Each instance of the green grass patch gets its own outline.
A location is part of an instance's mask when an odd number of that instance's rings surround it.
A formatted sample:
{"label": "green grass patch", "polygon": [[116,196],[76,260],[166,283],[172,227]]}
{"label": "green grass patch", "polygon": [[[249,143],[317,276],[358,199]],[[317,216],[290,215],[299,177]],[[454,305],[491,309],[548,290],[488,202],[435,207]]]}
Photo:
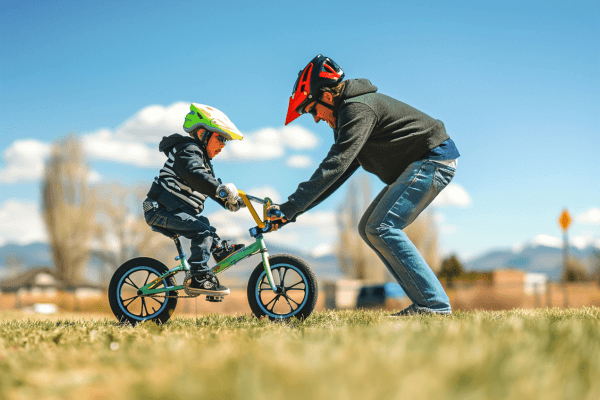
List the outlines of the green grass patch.
{"label": "green grass patch", "polygon": [[0,321],[0,399],[78,399],[93,398],[160,399],[216,398],[239,399],[524,399],[600,399],[600,308],[517,310],[502,312],[458,312],[450,316],[429,315],[389,319],[383,311],[331,311],[314,313],[308,320],[276,323],[247,316],[212,315],[199,318],[175,318],[162,326],[146,323],[133,327],[120,325],[109,319],[23,320],[14,316]]}

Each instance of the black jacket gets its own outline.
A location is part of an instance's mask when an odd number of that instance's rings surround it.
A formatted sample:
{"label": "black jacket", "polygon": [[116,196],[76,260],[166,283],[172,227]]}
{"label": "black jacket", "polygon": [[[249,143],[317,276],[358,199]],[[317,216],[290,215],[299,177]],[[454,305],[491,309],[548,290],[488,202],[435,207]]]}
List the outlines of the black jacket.
{"label": "black jacket", "polygon": [[181,209],[191,209],[197,213],[201,212],[208,196],[224,207],[226,203],[215,195],[221,181],[215,177],[213,168],[205,148],[195,139],[176,134],[163,138],[158,147],[168,158],[159,174],[155,179],[147,196],[156,201],[170,210]]}

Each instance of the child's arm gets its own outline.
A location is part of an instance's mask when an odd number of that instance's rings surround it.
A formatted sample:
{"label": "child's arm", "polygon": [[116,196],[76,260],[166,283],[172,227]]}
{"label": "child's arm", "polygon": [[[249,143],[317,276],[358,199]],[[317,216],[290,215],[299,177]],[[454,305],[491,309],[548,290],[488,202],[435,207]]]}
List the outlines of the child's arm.
{"label": "child's arm", "polygon": [[217,188],[221,183],[215,177],[213,173],[208,166],[204,164],[203,154],[200,148],[196,144],[191,144],[176,152],[173,168],[175,173],[179,177],[194,190],[208,196],[222,206],[226,208],[225,201],[217,197]]}

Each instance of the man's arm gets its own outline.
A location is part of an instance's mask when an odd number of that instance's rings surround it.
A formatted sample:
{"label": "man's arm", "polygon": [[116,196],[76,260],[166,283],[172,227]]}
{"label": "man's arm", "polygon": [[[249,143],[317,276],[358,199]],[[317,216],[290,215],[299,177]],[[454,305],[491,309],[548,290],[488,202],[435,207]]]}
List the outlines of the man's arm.
{"label": "man's arm", "polygon": [[[324,200],[345,182],[359,166],[356,158],[377,122],[376,114],[367,105],[360,103],[350,103],[341,109],[338,118],[339,127],[337,140],[332,146],[328,154],[308,181],[300,183],[295,193],[289,196],[288,201],[280,205],[280,209],[288,219],[293,219],[295,215],[315,206]],[[344,174],[352,167],[349,174]],[[341,177],[345,177],[342,181],[338,182]]]}
{"label": "man's arm", "polygon": [[[347,181],[356,171],[360,166],[359,162],[355,159],[348,169],[339,177],[337,181],[333,184],[307,207],[303,212],[309,211],[311,209],[315,207],[325,200]],[[296,217],[300,214],[297,214],[289,220],[292,222],[296,222]]]}

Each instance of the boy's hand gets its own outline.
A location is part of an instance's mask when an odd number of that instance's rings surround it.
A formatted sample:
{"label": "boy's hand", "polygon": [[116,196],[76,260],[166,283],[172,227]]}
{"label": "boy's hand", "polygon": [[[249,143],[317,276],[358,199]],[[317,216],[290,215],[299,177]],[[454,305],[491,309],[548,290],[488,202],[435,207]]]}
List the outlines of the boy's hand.
{"label": "boy's hand", "polygon": [[232,204],[236,203],[238,201],[239,197],[238,191],[236,187],[233,183],[229,183],[225,184],[222,184],[217,187],[216,196]]}
{"label": "boy's hand", "polygon": [[232,203],[232,202],[227,201],[226,204],[227,209],[232,212],[236,212],[240,210],[240,208],[245,207],[246,207],[244,203],[242,198],[238,198],[238,200],[237,201]]}

